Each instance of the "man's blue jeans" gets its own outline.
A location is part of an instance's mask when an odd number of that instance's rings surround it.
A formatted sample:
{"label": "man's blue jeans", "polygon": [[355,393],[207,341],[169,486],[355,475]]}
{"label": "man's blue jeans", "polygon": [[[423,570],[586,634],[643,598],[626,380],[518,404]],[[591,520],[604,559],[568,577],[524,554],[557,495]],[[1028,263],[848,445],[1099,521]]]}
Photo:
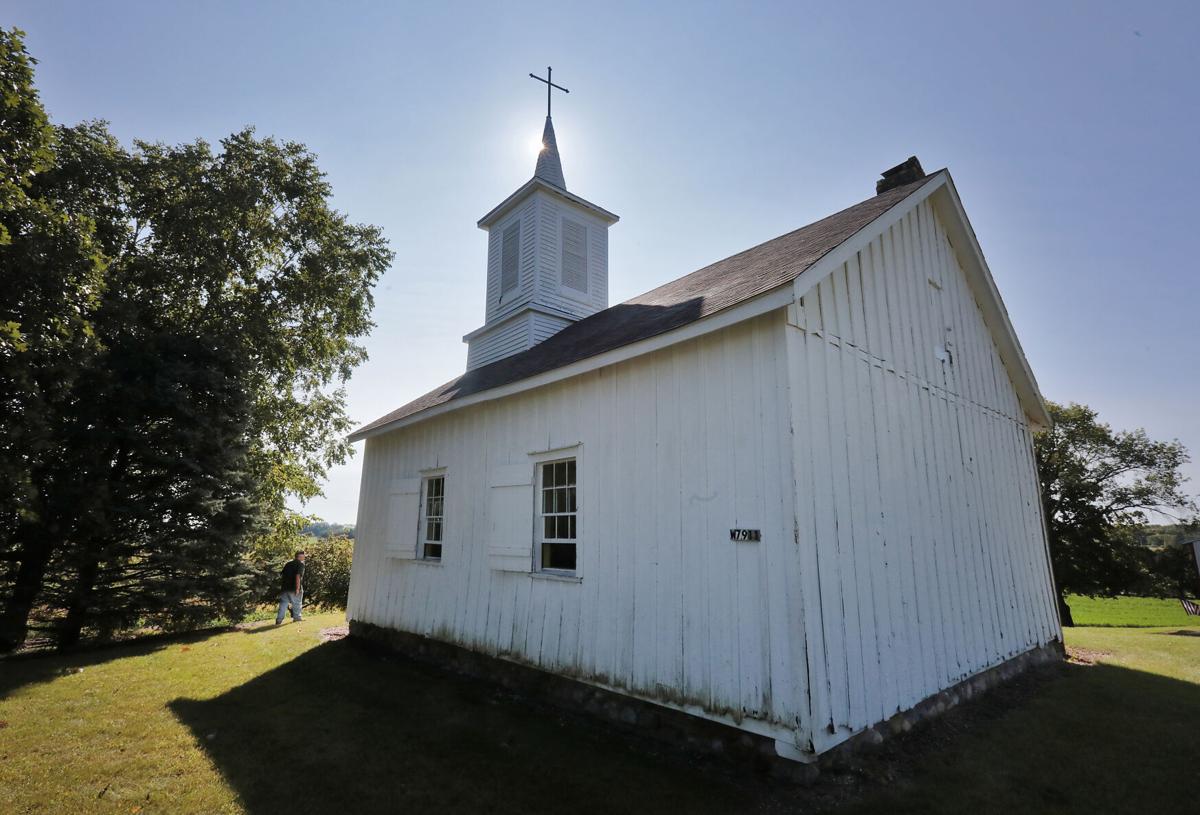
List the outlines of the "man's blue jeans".
{"label": "man's blue jeans", "polygon": [[291,607],[292,620],[299,622],[302,618],[302,593],[298,592],[289,592],[285,591],[280,593],[280,605],[277,613],[276,624],[281,624],[287,614],[289,603]]}

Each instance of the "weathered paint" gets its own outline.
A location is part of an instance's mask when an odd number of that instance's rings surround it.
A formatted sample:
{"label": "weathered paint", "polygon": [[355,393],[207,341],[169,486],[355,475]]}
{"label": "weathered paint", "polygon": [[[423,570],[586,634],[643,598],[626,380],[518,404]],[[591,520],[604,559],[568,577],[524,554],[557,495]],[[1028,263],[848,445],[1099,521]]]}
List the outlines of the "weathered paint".
{"label": "weathered paint", "polygon": [[818,752],[970,675],[1060,637],[1045,551],[1030,428],[933,201],[923,201],[818,284],[797,291],[798,305],[787,329],[796,484],[796,533],[803,565],[804,623],[808,644],[814,747]]}
{"label": "weathered paint", "polygon": [[[487,228],[489,233],[485,325],[468,336],[468,371],[531,347],[572,322],[608,307],[608,229],[611,224],[581,206],[577,206],[542,190],[534,190],[508,214]],[[562,220],[564,216],[585,227],[587,242],[587,292],[577,292],[562,284]],[[518,284],[508,292],[501,292],[501,260],[504,230],[519,220],[521,225],[520,250],[518,254]]]}
{"label": "weathered paint", "polygon": [[[964,271],[931,202],[923,199],[824,279],[796,287],[794,305],[565,380],[467,407],[367,439],[351,593],[350,618],[436,638],[568,675],[788,741],[801,751],[820,752],[972,675],[1058,637],[1027,420]],[[580,515],[578,580],[532,574],[533,465],[539,455],[572,450],[578,455]],[[446,471],[445,541],[440,565],[415,560],[403,546],[386,553],[389,527],[389,495],[436,467]],[[761,529],[762,542],[732,542],[731,528]]]}

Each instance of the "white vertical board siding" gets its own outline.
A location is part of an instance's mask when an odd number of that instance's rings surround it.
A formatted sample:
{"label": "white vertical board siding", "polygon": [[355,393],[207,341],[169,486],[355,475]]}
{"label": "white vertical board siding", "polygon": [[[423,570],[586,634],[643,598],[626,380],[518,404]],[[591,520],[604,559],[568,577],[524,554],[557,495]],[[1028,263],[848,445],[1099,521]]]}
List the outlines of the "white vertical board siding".
{"label": "white vertical board siding", "polygon": [[798,615],[807,636],[813,748],[820,751],[958,681],[1030,649],[1059,638],[1043,536],[1028,422],[953,250],[930,202],[924,201],[817,285],[797,291],[800,300],[786,331],[791,384],[796,526],[804,614]]}
{"label": "white vertical board siding", "polygon": [[[545,387],[467,408],[367,440],[351,593],[350,618],[432,636],[486,653],[511,658],[792,741],[808,715],[806,667],[793,515],[792,462],[788,447],[788,375],[784,322],[778,311],[684,343]],[[488,516],[492,492],[511,500],[516,470],[534,472],[532,454],[558,450],[578,458],[579,533],[578,582],[510,571],[514,548],[526,547],[532,565],[532,536],[509,542],[488,539],[497,527]],[[435,467],[446,467],[443,555],[440,565],[386,557],[388,486]],[[732,542],[730,528],[761,529],[762,542]],[[533,513],[533,486],[524,500]]]}

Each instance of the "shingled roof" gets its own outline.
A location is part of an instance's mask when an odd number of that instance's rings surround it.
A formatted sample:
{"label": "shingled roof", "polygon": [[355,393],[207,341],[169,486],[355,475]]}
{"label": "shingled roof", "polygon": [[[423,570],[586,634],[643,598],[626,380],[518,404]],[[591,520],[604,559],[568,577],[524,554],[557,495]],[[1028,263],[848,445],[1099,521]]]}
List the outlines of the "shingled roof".
{"label": "shingled roof", "polygon": [[917,181],[894,188],[813,223],[715,263],[662,286],[573,323],[534,347],[468,372],[355,431],[349,438],[356,441],[387,425],[454,400],[529,378],[681,327],[784,285],[903,199],[938,175],[933,173]]}

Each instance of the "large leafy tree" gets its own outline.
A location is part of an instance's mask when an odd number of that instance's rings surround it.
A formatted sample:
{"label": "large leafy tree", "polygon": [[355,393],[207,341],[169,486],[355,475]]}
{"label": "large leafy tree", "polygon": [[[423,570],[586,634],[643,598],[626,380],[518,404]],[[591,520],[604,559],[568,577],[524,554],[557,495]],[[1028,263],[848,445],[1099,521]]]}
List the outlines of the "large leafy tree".
{"label": "large leafy tree", "polygon": [[[63,363],[69,374],[56,385],[63,397],[37,420],[24,406],[11,429],[17,436],[36,423],[46,443],[36,447],[13,445],[12,469],[27,487],[11,513],[21,531],[0,542],[15,569],[0,621],[0,647],[13,647],[24,638],[33,597],[62,613],[56,630],[64,643],[76,640],[85,626],[115,627],[142,616],[229,613],[246,595],[242,556],[255,535],[294,525],[285,501],[314,497],[328,467],[349,455],[343,382],[366,355],[356,340],[370,329],[371,287],[392,259],[378,228],[353,224],[330,206],[331,190],[312,155],[300,144],[257,138],[250,129],[230,136],[216,148],[202,141],[178,146],[138,143],[126,150],[97,122],[45,133],[52,157],[29,177],[26,188],[85,226],[99,280],[75,311],[86,324],[87,347]],[[43,358],[30,353],[34,311],[18,307],[7,317],[26,349],[5,361],[15,376],[50,380]],[[24,287],[26,256],[1,249],[7,286]]]}
{"label": "large leafy tree", "polygon": [[1195,512],[1195,505],[1183,489],[1186,479],[1180,468],[1189,460],[1185,447],[1178,441],[1163,442],[1150,439],[1144,430],[1118,431],[1099,421],[1096,412],[1084,405],[1047,403],[1054,426],[1036,437],[1035,450],[1060,609],[1065,626],[1073,623],[1065,598],[1068,593],[1109,596],[1124,592],[1138,583],[1145,571],[1145,550],[1137,542],[1137,531],[1151,513],[1179,517]]}
{"label": "large leafy tree", "polygon": [[27,53],[20,30],[0,31],[0,293],[0,470],[0,642],[0,650],[24,639],[26,621],[46,578],[49,565],[59,541],[69,533],[71,506],[81,490],[71,478],[70,456],[57,435],[63,418],[78,399],[77,380],[99,350],[91,319],[103,293],[107,260],[95,237],[96,223],[85,213],[66,206],[58,194],[38,182],[56,167],[55,135],[33,86],[34,59]]}

